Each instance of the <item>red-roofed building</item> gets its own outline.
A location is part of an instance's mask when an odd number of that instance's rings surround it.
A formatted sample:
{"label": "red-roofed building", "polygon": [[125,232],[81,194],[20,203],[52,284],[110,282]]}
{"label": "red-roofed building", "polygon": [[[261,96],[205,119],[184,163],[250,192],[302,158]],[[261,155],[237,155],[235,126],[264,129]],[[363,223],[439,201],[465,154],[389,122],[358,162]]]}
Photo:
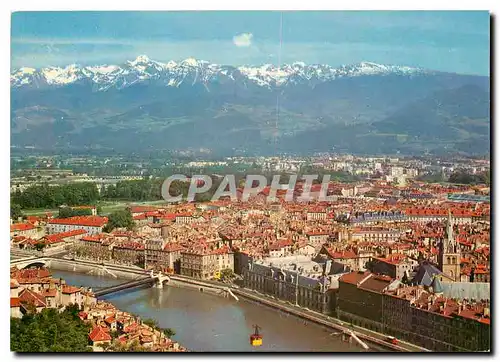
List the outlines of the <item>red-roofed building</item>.
{"label": "red-roofed building", "polygon": [[21,305],[20,298],[16,297],[11,297],[10,300],[10,314],[11,318],[22,318],[22,317],[21,308],[20,310]]}
{"label": "red-roofed building", "polygon": [[25,311],[29,311],[31,307],[35,307],[37,312],[41,312],[46,306],[45,298],[41,295],[29,289],[23,289],[19,294],[19,298],[21,306]]}
{"label": "red-roofed building", "polygon": [[334,263],[338,264],[334,269],[340,269],[339,266],[346,266],[348,270],[355,271],[364,270],[366,262],[370,261],[371,253],[363,254],[357,254],[354,250],[350,249],[342,250],[336,250],[325,245],[320,249],[319,255],[322,255],[329,259]]}
{"label": "red-roofed building", "polygon": [[61,302],[63,305],[74,304],[82,304],[83,300],[81,292],[81,288],[74,287],[74,286],[63,285],[61,289]]}
{"label": "red-roofed building", "polygon": [[316,254],[316,249],[313,244],[312,244],[305,241],[303,242],[298,243],[297,248],[296,250],[297,254],[301,255],[312,256]]}
{"label": "red-roofed building", "polygon": [[133,205],[129,207],[130,213],[131,211],[132,216],[136,216],[147,213],[148,212],[154,212],[158,211],[158,208],[153,206]]}
{"label": "red-roofed building", "polygon": [[293,242],[287,239],[285,240],[278,240],[272,244],[268,247],[270,257],[276,257],[287,256],[291,254],[291,249],[293,245]]}
{"label": "red-roofed building", "polygon": [[87,231],[83,229],[76,229],[78,230],[73,230],[65,232],[54,234],[48,235],[42,238],[41,240],[46,246],[65,242],[72,242],[80,240],[83,236],[87,234]]}
{"label": "red-roofed building", "polygon": [[19,291],[19,286],[20,286],[16,279],[11,279],[10,282],[10,297],[18,297]]}
{"label": "red-roofed building", "polygon": [[317,231],[310,231],[306,232],[306,235],[308,239],[311,243],[325,243],[327,242],[329,237],[329,233],[325,231],[319,230],[315,230]]}
{"label": "red-roofed building", "polygon": [[[384,292],[383,309],[378,313],[383,315],[385,323],[384,333],[389,334],[433,351],[447,352],[452,351],[485,351],[490,349],[490,327],[489,322],[490,314],[488,304],[481,302],[472,303],[466,300],[449,299],[439,294],[432,293],[430,289],[426,290],[420,286],[401,286]],[[440,285],[435,285],[437,289]]]}
{"label": "red-roofed building", "polygon": [[185,223],[190,223],[195,220],[194,219],[193,215],[190,213],[178,213],[175,218],[175,222],[180,224]]}
{"label": "red-roofed building", "polygon": [[388,289],[393,285],[394,281],[391,277],[373,274],[368,272],[352,272],[339,277],[338,306],[338,315],[341,319],[351,321],[358,321],[367,320],[371,321],[370,329],[381,332],[383,332],[382,324],[383,292]]}
{"label": "red-roofed building", "polygon": [[100,346],[105,343],[110,343],[112,340],[112,338],[104,328],[100,326],[96,326],[89,334],[89,340],[92,346],[96,347]]}
{"label": "red-roofed building", "polygon": [[202,279],[211,279],[217,277],[223,269],[229,269],[234,271],[234,253],[226,246],[216,249],[208,249],[205,247],[195,250],[189,250],[181,251],[180,268],[181,274],[184,275]]}
{"label": "red-roofed building", "polygon": [[370,266],[370,270],[374,273],[387,275],[393,278],[401,280],[406,272],[409,276],[413,272],[413,268],[418,265],[417,261],[409,258],[404,254],[401,253],[389,254],[386,258],[381,258],[373,257]]}
{"label": "red-roofed building", "polygon": [[71,231],[82,229],[86,231],[90,235],[94,235],[102,233],[104,227],[108,221],[108,217],[94,216],[77,216],[73,217],[56,219],[52,219],[48,222],[47,226],[47,230],[49,234],[61,233]]}
{"label": "red-roofed building", "polygon": [[19,223],[15,224],[11,224],[10,227],[10,237],[19,236],[32,237],[37,235],[38,232],[36,227],[33,224],[29,223]]}
{"label": "red-roofed building", "polygon": [[326,220],[327,218],[327,214],[326,210],[319,208],[315,208],[307,211],[306,218],[308,221],[315,220]]}

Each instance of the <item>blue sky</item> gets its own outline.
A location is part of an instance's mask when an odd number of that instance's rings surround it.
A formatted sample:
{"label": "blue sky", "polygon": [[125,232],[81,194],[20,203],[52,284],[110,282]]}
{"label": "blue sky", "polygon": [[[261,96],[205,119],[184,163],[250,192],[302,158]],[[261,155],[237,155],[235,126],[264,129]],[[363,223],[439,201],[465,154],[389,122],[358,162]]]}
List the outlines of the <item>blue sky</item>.
{"label": "blue sky", "polygon": [[[23,66],[39,67],[52,65],[81,64],[118,64],[142,54],[159,61],[180,60],[190,57],[207,60],[216,63],[238,65],[249,64],[278,63],[280,12],[253,12],[215,11],[211,12],[18,12],[12,14],[12,68]],[[489,13],[485,11],[444,11],[440,12],[394,11],[324,11],[320,12],[283,12],[283,44],[281,52],[281,62],[303,61],[307,63],[322,63],[334,66],[366,61],[388,64],[399,64],[460,73],[489,75],[490,45]]]}

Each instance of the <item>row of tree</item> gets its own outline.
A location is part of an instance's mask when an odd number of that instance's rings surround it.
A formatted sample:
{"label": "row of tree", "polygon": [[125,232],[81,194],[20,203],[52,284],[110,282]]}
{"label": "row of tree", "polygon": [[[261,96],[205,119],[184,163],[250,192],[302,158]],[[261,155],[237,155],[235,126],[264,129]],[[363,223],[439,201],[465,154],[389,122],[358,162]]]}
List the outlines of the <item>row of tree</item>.
{"label": "row of tree", "polygon": [[39,185],[34,185],[27,188],[23,191],[16,190],[11,196],[11,203],[20,205],[22,209],[47,208],[56,208],[63,204],[72,206],[75,205],[87,205],[94,204],[99,198],[99,193],[95,183],[85,182],[79,183],[71,183],[64,185],[50,186],[46,183]]}
{"label": "row of tree", "polygon": [[[162,190],[163,178],[152,178],[139,180],[121,181],[114,185],[103,187],[100,194],[95,183],[73,183],[57,186],[50,186],[46,183],[29,187],[22,192],[18,190],[11,195],[11,204],[19,205],[21,209],[48,208],[56,208],[63,204],[71,206],[78,205],[93,205],[99,200],[147,201],[162,200]],[[210,200],[224,178],[213,176],[211,189],[195,196],[195,201],[201,202]],[[190,186],[190,182],[173,181],[170,186],[169,194],[173,196],[180,195],[186,198]],[[80,215],[84,215],[89,211],[79,211],[68,209],[60,210],[60,217],[66,217]],[[314,168],[307,168],[300,174],[320,174],[317,182],[321,182],[324,171]],[[235,174],[236,185],[243,186],[245,173]],[[346,174],[337,172],[332,175],[332,180],[345,180]],[[289,181],[289,175],[283,173],[280,177],[280,183],[284,184]],[[11,215],[19,215],[18,205],[11,209]],[[273,174],[265,174],[270,185]]]}
{"label": "row of tree", "polygon": [[465,171],[460,170],[451,174],[449,178],[449,183],[464,184],[485,184],[490,185],[490,171],[482,173],[476,174],[472,174]]}
{"label": "row of tree", "polygon": [[109,185],[104,189],[101,190],[101,198],[108,200],[131,200],[136,201],[161,200],[161,187],[164,179],[157,178],[155,179],[147,179],[139,180],[121,181],[114,185]]}

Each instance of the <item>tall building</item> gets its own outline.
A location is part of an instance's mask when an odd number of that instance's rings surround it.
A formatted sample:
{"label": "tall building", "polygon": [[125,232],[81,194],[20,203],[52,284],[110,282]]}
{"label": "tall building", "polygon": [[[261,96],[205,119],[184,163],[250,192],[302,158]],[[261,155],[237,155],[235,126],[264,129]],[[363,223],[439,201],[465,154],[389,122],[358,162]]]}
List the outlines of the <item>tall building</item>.
{"label": "tall building", "polygon": [[450,210],[448,216],[446,228],[446,237],[443,241],[442,239],[439,252],[439,267],[443,273],[449,276],[455,281],[460,281],[460,252],[456,244],[453,233],[453,222]]}

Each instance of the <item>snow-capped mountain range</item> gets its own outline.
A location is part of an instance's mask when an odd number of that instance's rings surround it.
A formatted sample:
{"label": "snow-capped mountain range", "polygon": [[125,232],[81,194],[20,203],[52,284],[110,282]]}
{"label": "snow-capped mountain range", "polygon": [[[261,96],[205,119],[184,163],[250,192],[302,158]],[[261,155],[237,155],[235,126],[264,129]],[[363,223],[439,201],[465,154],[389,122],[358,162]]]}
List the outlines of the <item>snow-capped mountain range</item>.
{"label": "snow-capped mountain range", "polygon": [[111,88],[122,89],[141,82],[158,82],[163,86],[178,87],[184,84],[209,84],[213,82],[221,83],[243,81],[248,84],[253,84],[264,87],[272,87],[303,83],[308,84],[319,83],[345,77],[353,77],[365,75],[388,75],[393,74],[410,76],[431,73],[423,69],[404,66],[384,65],[368,62],[363,62],[356,64],[337,67],[316,64],[308,65],[302,62],[297,62],[279,67],[269,64],[258,66],[243,66],[237,67],[215,64],[206,61],[189,58],[179,62],[171,61],[164,63],[152,60],[142,54],[134,60],[118,65],[81,66],[73,64],[65,67],[49,67],[38,69],[24,67],[14,70],[11,74],[11,88],[26,87],[64,86],[72,84],[90,83],[96,91],[104,91]]}

